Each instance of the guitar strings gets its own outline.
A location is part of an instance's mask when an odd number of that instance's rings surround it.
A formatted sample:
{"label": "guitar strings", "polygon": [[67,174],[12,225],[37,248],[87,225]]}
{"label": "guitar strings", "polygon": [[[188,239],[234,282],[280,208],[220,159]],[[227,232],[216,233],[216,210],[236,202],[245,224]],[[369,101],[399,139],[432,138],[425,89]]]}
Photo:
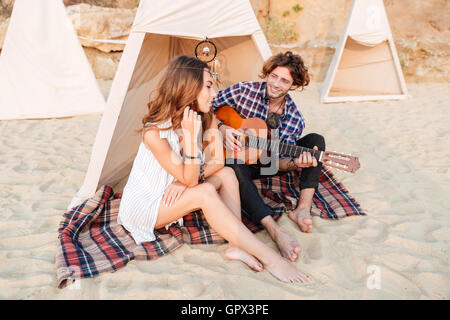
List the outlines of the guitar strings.
{"label": "guitar strings", "polygon": [[[299,146],[282,143],[281,144],[276,140],[268,139],[256,136],[250,136],[249,134],[248,146],[256,149],[271,150],[277,150],[279,146],[280,153],[286,153],[293,154],[294,157],[298,157],[304,152],[311,152],[314,157],[318,158],[319,155],[315,154],[317,150]],[[287,150],[283,150],[284,147]]]}

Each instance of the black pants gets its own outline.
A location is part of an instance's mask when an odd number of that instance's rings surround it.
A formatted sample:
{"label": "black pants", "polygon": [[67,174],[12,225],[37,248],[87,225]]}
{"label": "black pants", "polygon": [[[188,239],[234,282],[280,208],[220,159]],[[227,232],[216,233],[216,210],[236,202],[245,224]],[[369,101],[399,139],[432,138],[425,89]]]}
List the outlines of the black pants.
{"label": "black pants", "polygon": [[[253,181],[252,180],[262,177],[260,168],[253,166],[249,166],[245,164],[226,164],[230,167],[233,168],[239,182],[239,186],[241,201],[241,206],[244,211],[254,223],[258,223],[265,217],[272,214],[272,209],[264,203],[263,199],[261,198]],[[322,164],[319,162],[317,167],[304,168],[301,170],[300,183],[300,189],[313,188],[317,188],[321,171]],[[313,133],[305,136],[297,141],[297,145],[312,149],[316,145],[320,151],[325,151],[325,140],[321,135]]]}

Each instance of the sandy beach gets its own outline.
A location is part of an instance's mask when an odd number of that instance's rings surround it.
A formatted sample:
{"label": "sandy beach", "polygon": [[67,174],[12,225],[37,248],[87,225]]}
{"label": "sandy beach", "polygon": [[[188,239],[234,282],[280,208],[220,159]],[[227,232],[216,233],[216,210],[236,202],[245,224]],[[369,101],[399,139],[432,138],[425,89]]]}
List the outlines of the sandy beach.
{"label": "sandy beach", "polygon": [[[285,284],[278,281],[267,272],[255,273],[240,262],[228,261],[223,255],[224,245],[183,246],[171,254],[154,261],[132,261],[119,271],[80,281],[62,290],[57,288],[55,260],[58,227],[63,213],[83,181],[101,115],[81,116],[64,119],[0,121],[0,299],[450,299],[450,217],[450,142],[449,83],[407,83],[410,98],[402,101],[326,104],[319,104],[320,83],[313,83],[302,92],[293,95],[306,120],[306,133],[315,132],[323,134],[327,140],[327,149],[354,154],[360,157],[361,169],[355,174],[332,171],[368,213],[367,217],[350,217],[335,222],[313,217],[313,234],[302,234],[287,216],[281,217],[280,224],[301,243],[303,249],[295,265],[312,276],[314,281],[307,284]],[[256,236],[275,247],[264,230]],[[106,97],[110,82],[100,82]]]}

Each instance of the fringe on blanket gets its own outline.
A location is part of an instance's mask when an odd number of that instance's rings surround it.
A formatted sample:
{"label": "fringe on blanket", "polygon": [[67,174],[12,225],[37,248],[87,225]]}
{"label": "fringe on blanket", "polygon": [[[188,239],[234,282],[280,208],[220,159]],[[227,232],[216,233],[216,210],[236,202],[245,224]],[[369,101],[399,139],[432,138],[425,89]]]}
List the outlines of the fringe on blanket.
{"label": "fringe on blanket", "polygon": [[[196,211],[184,217],[184,227],[177,224],[170,226],[168,230],[164,228],[155,231],[156,240],[137,245],[127,230],[117,223],[118,210],[120,204],[121,194],[115,194],[110,186],[103,186],[97,192],[94,197],[64,213],[58,232],[58,244],[56,256],[56,264],[58,288],[63,288],[78,279],[93,277],[106,272],[113,272],[123,267],[131,260],[152,260],[170,253],[185,243],[192,244],[221,244],[227,242],[211,229],[201,211]],[[323,168],[318,189],[313,198],[312,214],[325,219],[338,219],[349,216],[366,214],[355,200],[327,168]],[[297,173],[289,172],[276,176],[254,180],[267,205],[273,208],[275,220],[279,219],[283,213],[296,207],[299,196],[299,177]],[[253,233],[263,229],[261,225],[256,225],[247,218],[244,211],[242,218],[243,222]]]}

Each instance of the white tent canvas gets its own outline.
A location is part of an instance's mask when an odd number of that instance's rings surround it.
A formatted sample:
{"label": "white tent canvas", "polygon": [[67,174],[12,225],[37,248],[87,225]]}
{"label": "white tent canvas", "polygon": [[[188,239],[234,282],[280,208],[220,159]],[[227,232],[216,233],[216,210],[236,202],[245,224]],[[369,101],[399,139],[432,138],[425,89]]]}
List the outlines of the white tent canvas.
{"label": "white tent canvas", "polygon": [[352,8],[345,28],[335,52],[321,91],[321,102],[365,101],[370,100],[397,99],[403,99],[407,97],[407,90],[389,25],[384,5],[382,0],[354,0]]}
{"label": "white tent canvas", "polygon": [[197,44],[206,38],[214,42],[217,48],[220,65],[217,70],[220,74],[222,88],[239,81],[256,79],[264,61],[271,56],[271,51],[248,0],[141,0],[138,10],[111,88],[106,108],[97,133],[84,183],[69,207],[71,207],[94,195],[95,191],[103,184],[114,186],[129,175],[141,138],[137,131],[142,125],[141,121],[147,110],[147,104],[150,94],[155,87],[162,70],[173,57],[182,54],[195,57],[194,51]]}
{"label": "white tent canvas", "polygon": [[64,117],[92,113],[102,113],[105,107],[105,100],[100,90],[92,70],[80,44],[73,26],[66,13],[62,0],[41,0],[37,1],[21,0],[16,0],[13,9],[8,29],[0,59],[0,120],[13,119],[23,119]]}

